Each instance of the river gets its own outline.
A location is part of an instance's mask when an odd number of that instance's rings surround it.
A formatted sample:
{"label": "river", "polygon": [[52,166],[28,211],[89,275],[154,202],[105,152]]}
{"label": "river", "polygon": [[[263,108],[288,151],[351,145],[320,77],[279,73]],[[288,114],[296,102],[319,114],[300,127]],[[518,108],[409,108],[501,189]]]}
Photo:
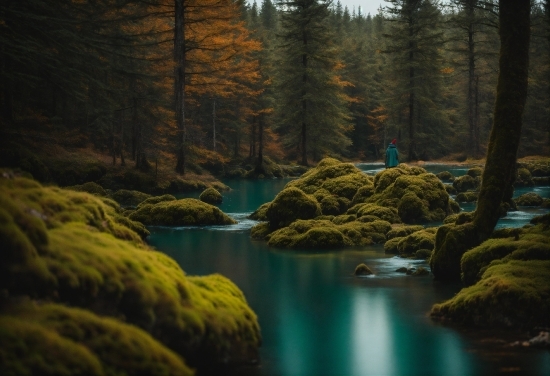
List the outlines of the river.
{"label": "river", "polygon": [[[542,350],[508,349],[502,342],[508,335],[513,341],[517,333],[486,333],[481,330],[461,330],[436,323],[427,316],[431,306],[452,296],[460,289],[460,285],[445,285],[434,282],[431,277],[413,277],[394,272],[398,267],[410,264],[428,266],[425,261],[403,259],[385,254],[382,245],[327,251],[291,251],[268,248],[265,242],[250,240],[250,229],[256,222],[246,219],[248,215],[262,204],[272,200],[290,179],[271,180],[232,180],[224,182],[233,189],[224,193],[224,201],[219,208],[240,222],[233,226],[173,228],[152,227],[149,242],[157,249],[171,256],[189,275],[223,274],[236,283],[244,293],[249,304],[258,316],[262,332],[261,362],[259,366],[242,368],[234,372],[239,375],[327,376],[332,375],[483,375],[499,373],[529,375],[550,375],[550,352]],[[526,209],[510,214],[499,222],[498,227],[520,227],[534,216],[549,211],[540,209]],[[468,168],[435,164],[422,166],[430,172],[449,171],[457,177],[465,173]],[[375,276],[359,278],[352,275],[356,266],[363,262],[374,270]],[[369,175],[381,170],[382,164],[356,164]],[[535,187],[536,192],[545,197],[550,197],[550,187]],[[471,203],[463,210],[473,210]],[[526,192],[524,188],[515,195]]]}

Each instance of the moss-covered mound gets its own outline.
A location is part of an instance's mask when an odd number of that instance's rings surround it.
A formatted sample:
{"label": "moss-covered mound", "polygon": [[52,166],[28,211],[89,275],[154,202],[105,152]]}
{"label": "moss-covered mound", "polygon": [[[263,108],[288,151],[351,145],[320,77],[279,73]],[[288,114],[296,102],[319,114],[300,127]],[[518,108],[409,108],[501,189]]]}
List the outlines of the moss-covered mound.
{"label": "moss-covered mound", "polygon": [[146,225],[157,226],[188,226],[211,225],[227,225],[234,224],[237,222],[225,214],[219,208],[196,199],[188,198],[172,201],[163,201],[153,205],[149,204],[141,206],[129,215],[130,220],[138,221]]}
{"label": "moss-covered mound", "polygon": [[132,325],[125,324],[113,318],[101,317],[89,311],[52,304],[40,305],[28,301],[3,308],[0,319],[0,375],[74,375],[78,374],[89,375],[134,375],[138,374],[157,375],[192,375],[193,371],[186,366],[182,358],[153,338],[146,332]]}
{"label": "moss-covered mound", "polygon": [[392,239],[398,237],[404,237],[413,233],[424,229],[424,226],[420,225],[394,225],[391,230],[387,233],[387,240]]}
{"label": "moss-covered mound", "polygon": [[531,173],[528,169],[519,167],[521,168],[517,168],[516,178],[514,182],[514,187],[531,187],[535,185],[534,181],[533,181]]}
{"label": "moss-covered mound", "polygon": [[[430,254],[434,247],[436,228],[432,228],[424,229],[422,228],[413,232],[411,228],[410,234],[401,236],[396,236],[394,232],[389,239],[389,232],[388,235],[388,241],[385,242],[384,249],[386,254],[398,254],[403,257],[407,257],[416,256],[417,251],[421,251],[418,258],[427,258],[422,256],[427,252]],[[406,230],[402,232],[406,234]]]}
{"label": "moss-covered mound", "polygon": [[533,219],[535,226],[518,229],[508,229],[495,231],[496,238],[489,239],[464,254],[461,260],[463,281],[472,286],[463,289],[453,298],[432,308],[432,317],[437,318],[449,319],[457,322],[480,325],[525,327],[546,326],[550,324],[550,256],[550,217],[547,215]]}
{"label": "moss-covered mound", "polygon": [[135,207],[145,200],[152,197],[149,194],[138,191],[132,190],[120,189],[111,195],[111,198],[117,202],[122,206],[127,207]]}
{"label": "moss-covered mound", "polygon": [[457,178],[453,181],[453,187],[455,188],[458,193],[463,192],[469,191],[476,190],[479,188],[481,181],[482,180],[478,177],[473,177],[470,175],[464,175]]}
{"label": "moss-covered mound", "polygon": [[153,205],[162,202],[171,201],[175,201],[176,199],[177,198],[172,195],[168,194],[165,194],[165,195],[149,197],[137,205],[136,209],[138,209],[143,206],[148,205]]}
{"label": "moss-covered mound", "polygon": [[533,192],[523,194],[515,199],[514,200],[517,206],[540,206],[542,205],[544,200],[541,196]]}
{"label": "moss-covered mound", "polygon": [[478,196],[478,192],[470,191],[466,191],[468,192],[463,192],[459,193],[456,197],[456,201],[459,203],[468,202],[473,202],[477,201]]}
{"label": "moss-covered mound", "polygon": [[222,203],[223,199],[222,195],[215,189],[210,187],[205,190],[200,194],[199,199],[200,200],[206,203],[213,205],[218,205]]}
{"label": "moss-covered mound", "polygon": [[259,225],[253,228],[253,233],[255,238],[259,238],[260,234],[264,235],[270,246],[289,248],[301,248],[305,249],[314,248],[336,248],[355,245],[366,245],[385,242],[385,235],[391,228],[391,224],[386,221],[379,220],[371,222],[364,222],[354,221],[345,223],[338,225],[329,220],[297,220],[287,227],[281,228],[269,234],[266,230],[265,225]]}
{"label": "moss-covered mound", "polygon": [[83,184],[66,187],[66,189],[74,190],[76,191],[87,192],[96,195],[96,196],[105,197],[107,196],[107,192],[103,189],[103,187],[96,183],[92,182],[88,182]]}
{"label": "moss-covered mound", "polygon": [[299,219],[311,219],[321,215],[321,209],[319,204],[313,196],[308,195],[300,189],[295,187],[290,187],[282,190],[269,205],[266,210],[266,217],[270,225],[274,229],[284,227]]}
{"label": "moss-covered mound", "polygon": [[[94,195],[51,187],[43,187],[31,180],[15,177],[0,177],[0,248],[2,252],[0,266],[0,286],[3,302],[25,296],[38,300],[42,303],[49,302],[80,308],[138,327],[181,356],[193,367],[257,359],[257,349],[260,343],[259,326],[255,315],[248,306],[242,292],[229,280],[219,275],[200,277],[186,277],[176,262],[165,255],[147,248],[136,233],[129,228],[117,223],[113,216],[116,211]],[[0,330],[4,339],[27,335],[41,339],[57,324],[41,329],[22,327],[20,332],[10,332],[13,320],[1,321]],[[144,369],[134,374],[150,374],[146,364],[153,357],[165,360],[166,365],[157,364],[158,369],[173,369],[177,375],[179,366],[170,360],[170,356],[156,350],[151,339],[148,359],[143,357]],[[108,344],[98,344],[97,354],[102,362],[109,362],[110,351]],[[136,335],[135,341],[135,357],[142,358],[138,342],[147,343]],[[95,353],[93,349],[82,367],[91,367]],[[55,307],[51,311],[60,316],[74,314]],[[121,352],[125,351],[123,342],[128,334],[120,330]],[[109,334],[119,335],[107,329],[97,329]],[[32,350],[40,351],[39,347],[29,347],[29,357]],[[0,316],[4,315],[5,304],[0,307]],[[41,321],[42,313],[37,313],[37,321]],[[64,347],[69,339],[61,339]],[[78,327],[62,328],[77,331]],[[95,317],[85,319],[94,322]]]}
{"label": "moss-covered mound", "polygon": [[[290,182],[279,194],[274,201],[263,205],[252,214],[250,218],[269,222],[270,231],[263,223],[252,231],[254,239],[269,238],[269,244],[281,247],[303,247],[308,238],[311,242],[308,247],[321,242],[317,239],[326,239],[330,242],[323,247],[333,247],[384,242],[387,231],[376,231],[377,235],[358,235],[352,231],[341,236],[332,230],[336,226],[345,225],[349,228],[363,228],[365,223],[382,221],[392,223],[415,223],[443,220],[447,215],[458,212],[461,208],[451,198],[438,178],[419,167],[410,167],[401,163],[397,168],[388,169],[379,173],[373,178],[366,175],[352,164],[344,163],[332,158],[327,158],[319,162],[318,166],[308,171],[299,179]],[[321,231],[320,222],[309,230],[316,229],[308,234],[289,227],[295,221],[308,219],[326,221],[328,227]],[[270,232],[278,229],[282,230],[272,234]]]}
{"label": "moss-covered mound", "polygon": [[436,174],[436,175],[440,180],[448,182],[452,182],[453,181],[455,177],[454,178],[453,174],[448,171],[443,171],[441,172]]}

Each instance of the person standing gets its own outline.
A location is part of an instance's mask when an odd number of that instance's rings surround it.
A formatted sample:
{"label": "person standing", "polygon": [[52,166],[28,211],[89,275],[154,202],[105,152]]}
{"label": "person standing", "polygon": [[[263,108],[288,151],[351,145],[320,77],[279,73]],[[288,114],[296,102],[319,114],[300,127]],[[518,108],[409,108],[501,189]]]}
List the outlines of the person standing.
{"label": "person standing", "polygon": [[396,145],[396,139],[393,139],[386,150],[385,163],[385,167],[388,168],[396,167],[399,163],[398,152]]}

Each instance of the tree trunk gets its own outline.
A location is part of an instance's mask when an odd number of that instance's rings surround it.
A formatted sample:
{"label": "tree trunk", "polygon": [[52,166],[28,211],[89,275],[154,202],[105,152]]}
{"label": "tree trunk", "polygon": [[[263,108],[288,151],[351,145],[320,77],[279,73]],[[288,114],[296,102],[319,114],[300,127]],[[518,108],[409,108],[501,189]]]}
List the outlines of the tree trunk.
{"label": "tree trunk", "polygon": [[[302,159],[301,164],[305,166],[309,165],[308,164],[307,157],[307,125],[306,120],[302,121],[301,136],[301,145]],[[303,75],[303,83],[304,87],[306,86],[308,79],[307,73],[308,57],[305,53],[302,55]],[[303,118],[306,119],[307,107],[307,102],[305,98],[306,95],[305,88],[302,94],[302,104]],[[306,32],[303,30],[303,39],[304,49],[307,45],[308,41]]]}
{"label": "tree trunk", "polygon": [[185,144],[186,138],[185,115],[185,46],[184,23],[184,0],[175,0],[175,18],[174,41],[175,77],[175,102],[177,130],[177,158],[176,173],[185,174]]}
{"label": "tree trunk", "polygon": [[521,135],[522,117],[527,95],[530,30],[530,0],[501,0],[499,13],[500,23],[499,33],[501,42],[496,102],[494,112],[494,121],[489,141],[486,164],[484,171],[474,219],[474,223],[483,241],[490,236],[499,218],[499,206],[502,201],[508,185],[512,178],[511,174],[515,169],[517,154]]}
{"label": "tree trunk", "polygon": [[250,134],[249,159],[250,158],[254,158],[256,155],[256,147],[255,149],[256,143],[256,122],[257,116],[253,115]]}
{"label": "tree trunk", "polygon": [[212,114],[213,118],[213,150],[215,153],[216,149],[216,101],[214,97],[213,102],[213,110]]}
{"label": "tree trunk", "polygon": [[476,139],[475,135],[476,131],[475,106],[476,87],[475,64],[475,55],[474,32],[474,1],[469,0],[466,5],[466,12],[468,16],[468,95],[467,99],[468,101],[468,113],[469,135],[469,147],[470,155],[475,155],[477,150]]}
{"label": "tree trunk", "polygon": [[415,86],[415,73],[413,64],[414,60],[414,54],[413,49],[414,45],[412,40],[413,36],[413,26],[411,22],[409,25],[409,39],[410,37],[409,46],[409,112],[408,121],[409,139],[408,160],[412,161],[416,159],[416,151],[414,125],[414,116]]}
{"label": "tree trunk", "polygon": [[430,266],[435,278],[439,280],[454,281],[460,280],[461,270],[460,262],[463,254],[468,250],[479,245],[491,235],[500,216],[500,203],[509,198],[515,170],[517,152],[521,134],[522,116],[527,94],[530,29],[530,0],[501,0],[499,16],[500,25],[499,34],[501,43],[499,65],[499,73],[493,123],[477,206],[472,222],[444,225],[439,228],[436,234],[434,251],[430,260]]}
{"label": "tree trunk", "polygon": [[259,116],[259,120],[258,141],[258,153],[257,166],[263,167],[263,133],[264,119],[264,115],[262,112]]}

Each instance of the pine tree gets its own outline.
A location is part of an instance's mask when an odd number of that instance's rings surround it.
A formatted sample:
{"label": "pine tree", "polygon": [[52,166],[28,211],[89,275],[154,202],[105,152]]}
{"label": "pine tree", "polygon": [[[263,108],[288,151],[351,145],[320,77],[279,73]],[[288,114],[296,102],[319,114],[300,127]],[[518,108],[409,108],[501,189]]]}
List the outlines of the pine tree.
{"label": "pine tree", "polygon": [[339,155],[352,143],[346,134],[350,130],[348,104],[349,99],[343,91],[346,83],[339,78],[338,73],[342,66],[333,56],[337,56],[329,23],[329,2],[313,0],[278,1],[282,14],[281,42],[278,49],[281,58],[277,84],[278,94],[277,104],[278,128],[286,147],[296,149],[301,164],[308,165],[308,157],[317,160],[326,155]]}

